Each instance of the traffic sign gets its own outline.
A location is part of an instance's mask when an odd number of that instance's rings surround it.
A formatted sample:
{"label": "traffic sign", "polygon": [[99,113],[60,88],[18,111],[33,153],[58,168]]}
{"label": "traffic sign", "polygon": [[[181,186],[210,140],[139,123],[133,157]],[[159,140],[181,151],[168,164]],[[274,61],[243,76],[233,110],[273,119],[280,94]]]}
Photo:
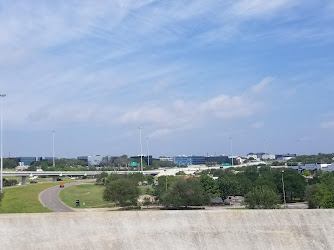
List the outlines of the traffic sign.
{"label": "traffic sign", "polygon": [[225,163],[220,166],[230,166],[230,164],[229,163]]}
{"label": "traffic sign", "polygon": [[131,162],[131,166],[133,167],[137,167],[137,162]]}

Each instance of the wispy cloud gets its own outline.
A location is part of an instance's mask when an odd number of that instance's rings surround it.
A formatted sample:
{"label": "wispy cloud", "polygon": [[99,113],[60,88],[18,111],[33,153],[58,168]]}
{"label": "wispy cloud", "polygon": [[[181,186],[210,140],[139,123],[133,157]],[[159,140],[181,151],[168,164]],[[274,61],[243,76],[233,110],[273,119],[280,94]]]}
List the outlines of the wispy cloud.
{"label": "wispy cloud", "polygon": [[325,122],[322,122],[320,125],[321,128],[324,129],[330,129],[334,128],[334,121],[329,121]]}

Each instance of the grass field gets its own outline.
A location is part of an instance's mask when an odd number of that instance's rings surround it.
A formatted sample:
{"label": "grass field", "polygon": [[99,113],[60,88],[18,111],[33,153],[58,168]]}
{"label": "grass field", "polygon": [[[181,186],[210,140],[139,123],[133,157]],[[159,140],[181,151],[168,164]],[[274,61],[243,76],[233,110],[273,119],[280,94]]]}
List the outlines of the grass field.
{"label": "grass field", "polygon": [[[19,186],[4,188],[4,197],[1,203],[0,209],[0,213],[35,213],[52,212],[43,206],[39,201],[38,197],[40,192],[50,187],[55,186],[60,184],[57,182],[53,182],[51,183],[41,183]],[[61,182],[64,183],[66,182]]]}
{"label": "grass field", "polygon": [[76,200],[80,200],[80,208],[88,208],[107,207],[114,206],[114,204],[113,203],[109,203],[103,200],[102,195],[103,197],[103,191],[105,187],[103,186],[91,184],[81,184],[83,185],[72,186],[65,189],[61,191],[60,196],[61,200],[66,204],[71,207],[75,208],[75,202]]}

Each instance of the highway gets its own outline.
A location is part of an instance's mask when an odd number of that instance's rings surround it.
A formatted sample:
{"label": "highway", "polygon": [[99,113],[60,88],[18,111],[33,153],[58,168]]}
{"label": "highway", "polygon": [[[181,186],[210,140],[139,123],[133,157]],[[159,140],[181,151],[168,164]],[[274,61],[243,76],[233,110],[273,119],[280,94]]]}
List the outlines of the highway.
{"label": "highway", "polygon": [[55,186],[47,189],[40,193],[39,198],[40,202],[46,207],[53,211],[54,212],[74,212],[74,210],[66,205],[60,200],[59,195],[60,191],[65,188],[75,185],[79,185],[85,183],[84,181],[82,181],[78,182],[68,183],[64,184],[64,188],[60,188],[61,181],[58,186]]}

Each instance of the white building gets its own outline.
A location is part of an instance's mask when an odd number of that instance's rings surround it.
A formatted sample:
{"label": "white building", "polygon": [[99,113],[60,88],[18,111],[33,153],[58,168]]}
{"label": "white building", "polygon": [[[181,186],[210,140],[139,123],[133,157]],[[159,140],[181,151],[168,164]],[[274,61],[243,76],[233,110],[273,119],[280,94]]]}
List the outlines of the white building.
{"label": "white building", "polygon": [[173,157],[159,157],[159,160],[162,161],[166,161],[173,162],[174,161]]}
{"label": "white building", "polygon": [[277,157],[273,154],[263,154],[262,156],[262,160],[275,160],[276,158]]}
{"label": "white building", "polygon": [[256,154],[249,154],[248,156],[247,154],[247,159],[253,158],[255,160],[259,160]]}
{"label": "white building", "polygon": [[99,166],[101,161],[103,158],[103,156],[99,155],[93,155],[89,156],[82,156],[78,157],[78,160],[81,160],[86,161],[88,166]]}

